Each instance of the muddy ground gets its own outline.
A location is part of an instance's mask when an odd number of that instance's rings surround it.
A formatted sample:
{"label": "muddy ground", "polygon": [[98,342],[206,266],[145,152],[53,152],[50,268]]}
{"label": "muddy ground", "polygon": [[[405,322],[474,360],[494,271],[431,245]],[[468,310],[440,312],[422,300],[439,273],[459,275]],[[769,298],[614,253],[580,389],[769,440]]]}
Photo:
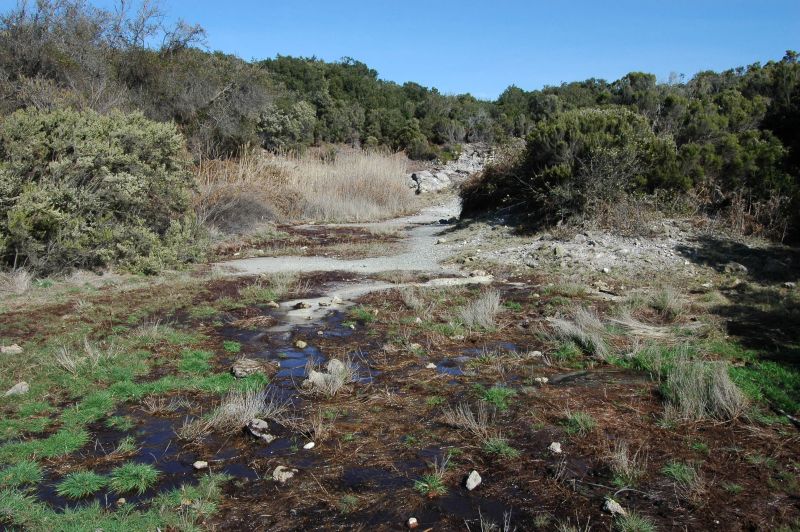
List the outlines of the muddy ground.
{"label": "muddy ground", "polygon": [[[427,280],[448,277],[444,272],[312,273],[284,278],[257,276],[222,277],[206,269],[168,283],[95,287],[59,285],[35,288],[29,303],[17,302],[0,315],[0,341],[22,345],[29,360],[3,361],[3,387],[23,379],[31,383],[30,396],[1,398],[0,488],[12,489],[1,468],[30,459],[42,466],[42,479],[19,489],[53,516],[95,502],[124,529],[124,512],[147,511],[159,495],[195,483],[211,472],[229,475],[212,509],[197,509],[188,494],[172,510],[190,516],[163,527],[229,530],[402,530],[415,517],[420,530],[510,530],[789,530],[800,525],[800,435],[784,411],[768,401],[749,400],[748,411],[735,419],[671,420],[665,416],[666,399],[657,377],[625,362],[626,352],[668,330],[670,346],[683,337],[701,346],[753,339],[726,329],[731,322],[719,308],[736,308],[709,300],[706,275],[729,301],[745,288],[733,273],[708,269],[694,281],[680,286],[684,306],[680,316],[670,318],[644,303],[634,310],[649,337],[608,329],[608,343],[619,358],[601,359],[585,351],[576,351],[553,336],[551,319],[570,315],[571,308],[589,308],[602,316],[612,316],[630,297],[654,287],[625,277],[606,276],[598,289],[591,273],[577,289],[574,275],[565,281],[548,270],[477,260],[468,263],[453,286],[415,286]],[[229,375],[232,365],[243,357],[262,362],[261,377],[247,379],[247,389],[267,390],[270,398],[286,405],[287,413],[268,422],[276,439],[269,444],[242,429],[224,432],[211,430],[194,439],[181,438],[181,428],[192,420],[203,419],[244,382]],[[82,389],[53,360],[60,345],[80,346],[84,339],[143,353],[131,372],[90,373]],[[107,486],[77,500],[58,493],[58,485],[73,471],[92,471],[104,476],[126,461],[154,465],[159,480],[140,493],[120,493]],[[69,411],[88,409],[84,399],[96,391],[108,391],[113,402],[98,414],[83,416],[87,442],[63,452],[20,451],[15,445],[51,439],[67,426]],[[285,230],[313,256],[342,241],[400,243],[400,235],[382,236],[360,228],[318,228]],[[331,397],[303,386],[311,365],[335,359],[353,362],[355,377]],[[467,325],[459,312],[494,289],[502,302],[489,325]],[[29,514],[0,497],[0,525],[35,529],[48,520]],[[346,287],[396,283],[341,302],[332,301],[305,319],[302,301],[320,302]],[[486,413],[486,436],[455,425],[448,413],[460,405]],[[624,442],[636,464],[635,480],[622,480],[609,455]],[[608,498],[643,520],[638,527],[605,509]],[[445,461],[438,494],[418,483]],[[667,473],[673,463],[688,465],[697,474],[685,483]],[[278,465],[297,470],[284,484],[272,478]],[[779,344],[793,345],[792,324],[785,322]],[[474,469],[483,481],[471,492],[464,481]],[[794,288],[778,286],[775,297],[793,298]],[[577,428],[572,420],[577,412],[592,422]],[[141,340],[155,325],[168,328]],[[195,470],[196,460],[208,462],[208,469]],[[554,442],[561,443],[560,454],[549,449]],[[486,444],[491,439],[505,443],[498,448]],[[200,351],[202,361],[186,361]],[[220,257],[242,252],[226,249]],[[733,365],[751,363],[734,357]],[[134,446],[119,445],[132,437]]]}

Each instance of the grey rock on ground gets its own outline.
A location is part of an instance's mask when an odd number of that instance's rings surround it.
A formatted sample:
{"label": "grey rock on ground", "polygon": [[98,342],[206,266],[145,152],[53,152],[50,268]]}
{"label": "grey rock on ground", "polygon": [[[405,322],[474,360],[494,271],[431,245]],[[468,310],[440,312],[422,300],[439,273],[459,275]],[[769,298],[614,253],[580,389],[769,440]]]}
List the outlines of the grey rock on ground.
{"label": "grey rock on ground", "polygon": [[297,469],[291,469],[285,466],[279,465],[274,469],[272,477],[276,481],[282,484],[293,477],[298,471]]}
{"label": "grey rock on ground", "polygon": [[482,481],[482,479],[480,475],[477,471],[473,470],[469,475],[466,480],[466,488],[470,491],[474,490]]}
{"label": "grey rock on ground", "polygon": [[28,383],[24,381],[20,381],[11,388],[5,392],[4,396],[8,397],[11,396],[23,395],[27,393],[30,388]]}
{"label": "grey rock on ground", "polygon": [[231,371],[236,378],[243,378],[256,373],[263,372],[263,365],[260,361],[248,358],[241,358],[236,360],[232,366]]}
{"label": "grey rock on ground", "polygon": [[20,354],[24,351],[18,344],[13,344],[8,346],[0,346],[0,354],[9,354],[11,355]]}

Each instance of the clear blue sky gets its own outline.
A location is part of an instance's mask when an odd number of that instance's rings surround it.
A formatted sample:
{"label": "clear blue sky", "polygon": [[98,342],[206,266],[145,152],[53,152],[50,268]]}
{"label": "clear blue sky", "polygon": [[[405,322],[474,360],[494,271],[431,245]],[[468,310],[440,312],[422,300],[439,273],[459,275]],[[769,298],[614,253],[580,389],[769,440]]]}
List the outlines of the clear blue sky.
{"label": "clear blue sky", "polygon": [[412,80],[447,93],[469,92],[481,98],[495,98],[511,83],[528,90],[591,77],[613,80],[633,70],[652,72],[662,81],[672,72],[690,75],[705,69],[719,70],[782,57],[786,49],[800,49],[800,0],[674,0],[572,1],[375,0],[280,0],[165,0],[161,3],[168,15],[199,23],[207,30],[209,48],[236,54],[246,59],[272,57],[276,55],[314,56],[331,61],[350,55],[377,70],[381,78],[401,82]]}

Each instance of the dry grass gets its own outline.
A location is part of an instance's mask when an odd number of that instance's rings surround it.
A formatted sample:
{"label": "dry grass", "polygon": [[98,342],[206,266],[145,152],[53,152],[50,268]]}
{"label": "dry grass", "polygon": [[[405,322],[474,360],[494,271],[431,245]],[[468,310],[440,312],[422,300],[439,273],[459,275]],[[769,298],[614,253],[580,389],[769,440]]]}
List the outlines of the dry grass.
{"label": "dry grass", "polygon": [[678,319],[684,314],[686,303],[671,287],[665,287],[652,296],[650,302],[650,306],[661,314],[662,318],[669,321],[674,321]]}
{"label": "dry grass", "polygon": [[663,388],[669,402],[666,413],[667,418],[693,421],[710,418],[727,421],[735,419],[745,413],[748,403],[746,397],[730,378],[729,371],[730,366],[727,362],[680,359],[676,361],[667,373]]}
{"label": "dry grass", "polygon": [[225,433],[234,433],[244,428],[251,419],[258,418],[267,420],[281,418],[287,410],[287,405],[264,391],[235,391],[228,394],[221,403],[207,418],[188,421],[177,431],[180,438],[188,440],[197,440],[209,432],[214,431]]}
{"label": "dry grass", "polygon": [[588,353],[603,359],[610,354],[609,348],[604,338],[605,329],[603,323],[594,311],[585,308],[581,308],[576,311],[572,320],[568,320],[557,318],[548,319],[557,337],[562,340],[573,341]]}
{"label": "dry grass", "polygon": [[24,294],[30,289],[33,279],[32,274],[25,269],[20,268],[5,272],[0,272],[0,294],[7,295],[20,295]]}
{"label": "dry grass", "polygon": [[501,297],[499,291],[492,289],[488,289],[483,291],[480,295],[468,303],[458,311],[458,317],[465,327],[472,328],[478,327],[489,328],[493,328],[496,322],[495,319],[500,310]]}
{"label": "dry grass", "polygon": [[201,221],[227,232],[242,232],[270,219],[300,219],[331,222],[360,221],[382,219],[411,212],[415,205],[414,194],[404,181],[407,171],[405,156],[377,151],[342,151],[331,161],[310,153],[302,156],[269,154],[265,152],[244,154],[238,161],[210,161],[202,163],[197,169],[198,189],[195,200],[195,208]]}
{"label": "dry grass", "polygon": [[77,350],[62,346],[58,349],[54,358],[55,363],[68,373],[72,375],[78,375],[82,370],[86,366],[93,368],[104,362],[111,360],[119,354],[119,350],[111,343],[102,345],[91,343],[88,338],[84,338],[82,350]]}
{"label": "dry grass", "polygon": [[485,404],[481,401],[477,407],[477,411],[474,412],[468,403],[460,403],[454,408],[447,405],[442,412],[444,424],[465,430],[481,440],[486,440],[492,436],[491,426],[492,422],[490,415]]}
{"label": "dry grass", "polygon": [[628,487],[635,486],[644,474],[646,467],[647,460],[646,456],[641,453],[641,449],[632,452],[626,442],[622,441],[617,441],[609,450],[606,456],[606,460],[613,475],[615,484]]}

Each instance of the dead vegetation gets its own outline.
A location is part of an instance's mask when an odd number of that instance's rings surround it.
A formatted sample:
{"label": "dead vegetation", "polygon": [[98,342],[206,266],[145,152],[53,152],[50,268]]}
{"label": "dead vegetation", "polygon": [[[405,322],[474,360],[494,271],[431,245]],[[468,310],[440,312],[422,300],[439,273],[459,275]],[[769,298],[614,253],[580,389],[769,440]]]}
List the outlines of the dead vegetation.
{"label": "dead vegetation", "polygon": [[198,440],[211,431],[229,434],[239,431],[253,419],[275,420],[281,418],[287,411],[287,404],[265,391],[237,391],[231,392],[224,397],[220,405],[206,417],[186,421],[178,431],[178,435],[183,439],[193,441]]}
{"label": "dead vegetation", "polygon": [[341,151],[331,160],[309,153],[302,155],[277,155],[264,152],[248,153],[235,161],[205,161],[198,168],[198,190],[195,200],[195,209],[201,221],[229,233],[246,231],[265,221],[276,220],[306,220],[338,222],[382,219],[410,212],[415,204],[414,195],[404,181],[407,173],[405,156],[377,151],[348,151]]}
{"label": "dead vegetation", "polygon": [[610,352],[604,337],[605,327],[595,311],[587,308],[577,308],[571,320],[560,318],[552,318],[548,320],[552,327],[557,338],[564,341],[572,341],[583,349],[589,354],[601,359],[606,358]]}
{"label": "dead vegetation", "polygon": [[481,327],[487,329],[494,327],[496,323],[495,319],[500,310],[501,297],[499,292],[493,288],[482,291],[480,295],[470,301],[458,311],[457,315],[460,321],[468,328]]}

